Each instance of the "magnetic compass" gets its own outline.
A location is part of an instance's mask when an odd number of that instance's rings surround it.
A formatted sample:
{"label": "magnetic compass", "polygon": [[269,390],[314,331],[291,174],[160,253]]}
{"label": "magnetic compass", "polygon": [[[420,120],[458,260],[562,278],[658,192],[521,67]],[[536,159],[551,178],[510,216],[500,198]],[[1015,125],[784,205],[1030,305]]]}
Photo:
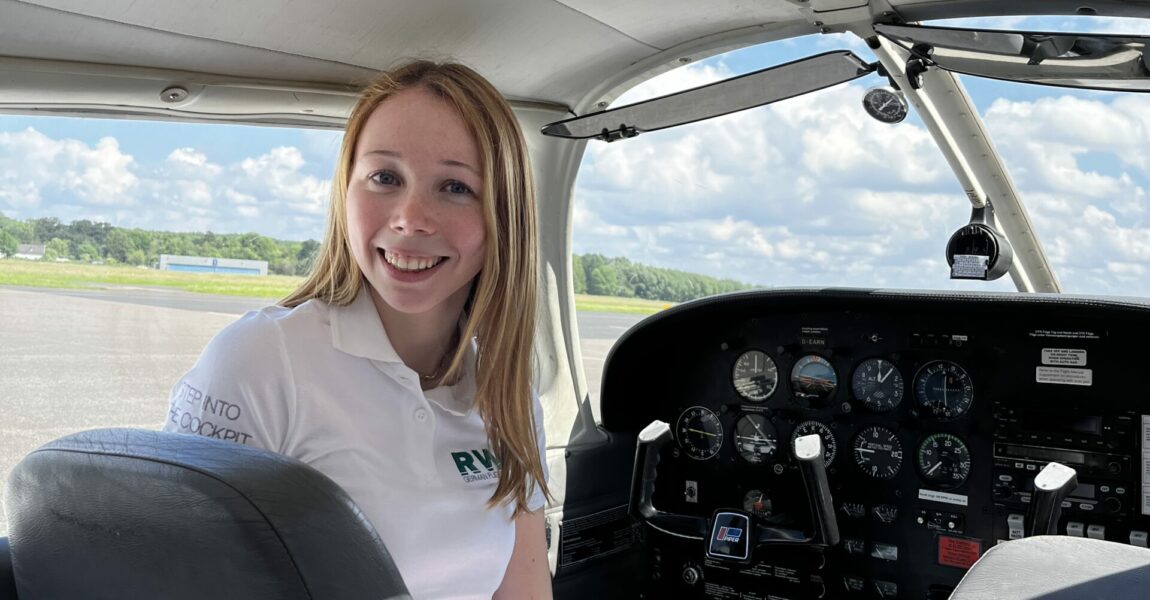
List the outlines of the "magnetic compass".
{"label": "magnetic compass", "polygon": [[905,119],[908,113],[908,106],[901,93],[886,87],[879,86],[867,90],[863,98],[863,106],[870,116],[883,123],[894,124],[901,122]]}

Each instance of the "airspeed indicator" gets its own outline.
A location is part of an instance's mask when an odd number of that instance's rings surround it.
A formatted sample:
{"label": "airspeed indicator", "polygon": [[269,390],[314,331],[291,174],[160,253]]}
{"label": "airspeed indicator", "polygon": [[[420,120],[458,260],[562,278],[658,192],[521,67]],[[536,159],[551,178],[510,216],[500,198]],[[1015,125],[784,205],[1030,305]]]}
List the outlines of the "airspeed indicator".
{"label": "airspeed indicator", "polygon": [[750,350],[741,354],[736,361],[732,371],[732,382],[737,392],[743,397],[753,402],[760,402],[770,397],[775,391],[778,381],[777,365],[772,358],[763,352],[756,350]]}

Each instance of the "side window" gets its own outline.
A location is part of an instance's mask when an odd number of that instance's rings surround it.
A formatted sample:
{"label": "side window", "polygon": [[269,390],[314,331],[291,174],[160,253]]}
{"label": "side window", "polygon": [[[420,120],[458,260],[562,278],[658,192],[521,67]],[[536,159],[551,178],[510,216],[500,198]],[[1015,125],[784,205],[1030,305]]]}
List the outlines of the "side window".
{"label": "side window", "polygon": [[[167,414],[170,390],[215,333],[245,312],[275,302],[299,283],[322,237],[332,171],[340,140],[340,132],[92,119],[0,117],[0,330],[0,414],[5,415],[0,467],[0,486],[18,460],[48,440],[83,429],[118,426],[159,428]],[[0,512],[0,536],[8,530]]]}

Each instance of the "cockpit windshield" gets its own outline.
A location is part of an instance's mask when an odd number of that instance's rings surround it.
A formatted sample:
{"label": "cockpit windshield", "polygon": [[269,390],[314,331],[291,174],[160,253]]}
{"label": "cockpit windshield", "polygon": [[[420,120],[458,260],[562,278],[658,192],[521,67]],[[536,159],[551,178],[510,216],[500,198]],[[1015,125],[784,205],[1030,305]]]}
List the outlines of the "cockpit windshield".
{"label": "cockpit windshield", "polygon": [[[998,290],[1017,289],[1008,276],[993,282],[952,280],[945,251],[948,237],[971,219],[971,204],[916,110],[896,125],[877,121],[864,110],[863,99],[869,89],[888,86],[885,77],[876,74],[767,106],[611,143],[590,141],[575,191],[574,253],[592,252],[671,269],[736,277],[755,287],[830,286]],[[1033,85],[959,75],[1017,189],[1064,292],[1123,295],[1150,294],[1150,227],[1146,191],[1150,186],[1150,165],[1139,150],[1150,137],[1150,95]],[[857,36],[820,35],[761,45],[685,65],[642,84],[617,99],[612,108],[706,84],[833,49],[849,49],[866,61],[875,61],[874,54]],[[1130,19],[980,19],[936,23],[943,26],[1144,33],[1146,24]]]}

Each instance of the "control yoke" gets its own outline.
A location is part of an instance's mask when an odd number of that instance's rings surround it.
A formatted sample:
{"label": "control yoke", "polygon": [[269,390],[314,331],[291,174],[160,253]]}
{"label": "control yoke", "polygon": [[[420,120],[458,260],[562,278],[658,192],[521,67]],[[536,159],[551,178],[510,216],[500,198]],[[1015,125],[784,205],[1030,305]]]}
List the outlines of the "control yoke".
{"label": "control yoke", "polygon": [[[656,472],[661,450],[673,438],[668,423],[655,420],[638,434],[629,506],[629,512],[632,518],[670,535],[703,541],[717,536],[729,536],[731,530],[728,526],[719,527],[717,522],[713,532],[708,531],[708,520],[701,517],[663,512],[653,506]],[[757,547],[784,545],[835,546],[839,540],[839,532],[824,463],[821,438],[815,434],[798,438],[795,444],[795,457],[798,462],[814,528],[813,533],[753,523],[750,541]],[[722,509],[717,515],[742,515],[743,523],[752,523],[749,515],[739,510]],[[722,558],[736,558],[733,556],[718,556]]]}
{"label": "control yoke", "polygon": [[1027,535],[1053,535],[1058,533],[1057,529],[1063,500],[1077,487],[1077,478],[1075,470],[1059,463],[1051,462],[1035,477],[1033,494],[1025,516],[1025,530]]}

